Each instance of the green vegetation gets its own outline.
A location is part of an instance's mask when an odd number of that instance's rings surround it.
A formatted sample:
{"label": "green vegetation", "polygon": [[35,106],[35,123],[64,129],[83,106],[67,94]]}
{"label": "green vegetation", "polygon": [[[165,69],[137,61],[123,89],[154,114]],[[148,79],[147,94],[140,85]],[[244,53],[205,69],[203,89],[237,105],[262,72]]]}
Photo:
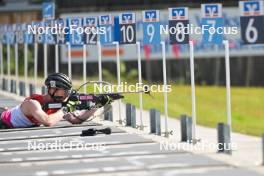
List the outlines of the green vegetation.
{"label": "green vegetation", "polygon": [[[245,134],[260,136],[264,131],[264,88],[231,87],[232,113],[232,131],[239,132]],[[196,99],[197,119],[197,123],[201,125],[216,128],[218,122],[227,122],[226,107],[226,87],[202,86],[196,86]],[[168,112],[170,117],[175,118],[179,118],[181,114],[191,115],[191,87],[185,85],[170,83],[172,86],[172,92],[168,93]],[[152,93],[152,97],[146,94],[143,95],[143,108],[147,110],[155,108],[164,113],[164,100],[163,93]],[[121,63],[121,81],[131,83],[129,84],[135,83],[137,79],[137,75],[135,69],[127,73],[124,63]],[[131,103],[139,107],[139,94],[126,94],[124,101]],[[104,70],[103,79],[111,82],[112,83],[117,83],[114,75]],[[89,89],[91,92],[91,85]]]}
{"label": "green vegetation", "polygon": [[[264,132],[264,88],[248,88],[236,87],[231,89],[232,103],[232,130],[238,132],[246,134],[254,135],[258,136]],[[217,122],[226,122],[226,91],[225,87],[220,87],[198,86],[196,89],[197,117],[197,123],[206,126],[216,128]],[[172,85],[172,92],[168,94],[168,106],[169,116],[174,118],[178,118],[182,114],[186,114],[191,115],[191,88],[188,86]],[[153,98],[147,95],[143,95],[143,105],[146,110],[154,107],[159,110],[163,113],[164,111],[163,103],[164,101],[162,93],[153,93]],[[139,108],[139,100],[138,95],[128,94],[130,95],[126,95],[125,101],[134,104]]]}
{"label": "green vegetation", "polygon": [[[264,88],[231,87],[232,113],[232,130],[240,133],[259,136],[264,132]],[[201,125],[216,128],[218,122],[222,122],[226,123],[227,119],[226,110],[226,87],[204,86],[196,86],[196,99],[197,119],[197,123]],[[191,116],[191,87],[186,85],[171,83],[172,87],[172,92],[168,93],[168,112],[170,117],[175,118],[179,118],[181,114],[186,114]],[[147,110],[154,108],[158,109],[162,113],[164,113],[164,100],[163,93],[152,93],[152,97],[146,94],[143,95],[143,108]],[[129,72],[131,74],[126,74],[125,67],[123,63],[121,65],[121,80],[131,84],[136,83],[137,77],[133,70]],[[139,108],[139,94],[126,94],[124,101],[134,104]],[[115,85],[117,82],[114,75],[104,70],[103,79],[109,81]],[[91,84],[88,89],[93,92]],[[92,80],[98,80],[94,76]]]}
{"label": "green vegetation", "polygon": [[[19,74],[21,76],[23,76],[24,72],[24,45],[18,45],[18,56]],[[29,76],[33,76],[34,63],[33,56],[33,52],[32,45],[28,45],[28,72]],[[10,45],[10,69],[11,75],[14,75],[15,73],[15,49],[14,45]],[[8,66],[7,59],[7,46],[5,45],[3,45],[3,56],[4,58],[3,63],[4,73],[7,74],[7,64]]]}

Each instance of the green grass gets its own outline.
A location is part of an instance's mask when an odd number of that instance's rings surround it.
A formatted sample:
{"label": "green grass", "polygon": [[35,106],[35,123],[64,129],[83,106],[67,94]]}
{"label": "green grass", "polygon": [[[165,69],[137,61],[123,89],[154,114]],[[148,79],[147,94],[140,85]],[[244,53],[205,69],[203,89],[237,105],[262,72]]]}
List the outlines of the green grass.
{"label": "green grass", "polygon": [[[232,130],[238,132],[246,134],[258,136],[264,132],[264,88],[250,88],[234,87],[231,89],[232,107]],[[225,87],[219,87],[197,86],[196,89],[196,93],[197,123],[206,126],[216,128],[217,123],[222,122],[226,122],[226,91]],[[186,114],[191,115],[191,88],[188,86],[172,85],[172,92],[168,94],[168,106],[169,116],[174,118],[178,118],[182,114]],[[153,93],[153,98],[147,95],[143,95],[143,103],[144,109],[148,110],[152,108],[160,110],[163,114],[164,110],[163,101],[164,103],[163,93]],[[124,102],[129,102],[139,107],[139,100],[138,95],[127,94]]]}

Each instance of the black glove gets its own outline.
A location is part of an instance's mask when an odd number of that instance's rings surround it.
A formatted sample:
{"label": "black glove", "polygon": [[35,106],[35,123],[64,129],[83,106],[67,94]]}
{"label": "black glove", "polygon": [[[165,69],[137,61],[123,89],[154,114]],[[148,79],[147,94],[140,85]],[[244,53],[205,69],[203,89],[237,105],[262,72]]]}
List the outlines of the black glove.
{"label": "black glove", "polygon": [[112,99],[107,95],[100,95],[97,97],[96,106],[98,108],[105,106],[106,104],[110,104],[112,101]]}

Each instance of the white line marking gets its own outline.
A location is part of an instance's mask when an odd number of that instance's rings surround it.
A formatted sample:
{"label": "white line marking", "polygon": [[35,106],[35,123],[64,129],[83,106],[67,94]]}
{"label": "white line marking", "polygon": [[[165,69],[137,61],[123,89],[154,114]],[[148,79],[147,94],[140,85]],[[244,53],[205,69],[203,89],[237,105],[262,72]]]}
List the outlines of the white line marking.
{"label": "white line marking", "polygon": [[72,158],[82,158],[84,156],[82,155],[71,155]]}
{"label": "white line marking", "polygon": [[13,158],[10,160],[15,162],[18,161],[23,161],[23,158]]}
{"label": "white line marking", "polygon": [[37,171],[36,174],[38,176],[46,176],[50,174],[46,171]]}
{"label": "white line marking", "polygon": [[127,155],[131,155],[146,154],[151,154],[151,152],[147,151],[132,151],[130,152],[121,152],[112,154],[112,156],[118,156]]}
{"label": "white line marking", "polygon": [[32,166],[32,163],[20,163],[19,166],[25,167],[29,167]]}
{"label": "white line marking", "polygon": [[57,171],[53,171],[52,174],[61,175],[67,174],[67,171],[63,170],[55,170]]}
{"label": "white line marking", "polygon": [[156,164],[148,166],[147,168],[150,169],[157,169],[161,168],[174,167],[184,167],[191,166],[187,164],[175,163],[159,163],[161,164]]}
{"label": "white line marking", "polygon": [[107,172],[111,172],[116,171],[116,168],[112,167],[103,167],[102,170]]}

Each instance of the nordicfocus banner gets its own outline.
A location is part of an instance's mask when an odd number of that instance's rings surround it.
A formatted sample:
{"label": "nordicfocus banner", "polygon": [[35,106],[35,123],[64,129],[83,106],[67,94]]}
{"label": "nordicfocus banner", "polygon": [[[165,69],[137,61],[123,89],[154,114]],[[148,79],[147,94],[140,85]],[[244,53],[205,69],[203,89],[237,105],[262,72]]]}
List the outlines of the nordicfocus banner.
{"label": "nordicfocus banner", "polygon": [[[256,56],[264,54],[264,45],[243,45],[240,26],[240,15],[237,7],[233,8],[223,8],[222,15],[223,26],[219,25],[215,24],[215,28],[222,26],[221,30],[211,31],[214,32],[223,32],[223,39],[228,39],[230,43],[230,57]],[[210,31],[203,31],[203,27],[205,29],[214,25],[211,21],[209,17],[207,23],[211,25],[204,26],[201,16],[201,9],[190,9],[188,10],[189,30],[184,29],[183,31],[188,33],[189,39],[194,42],[194,48],[195,58],[209,58],[224,57],[224,45],[220,43],[216,45],[209,45],[208,43],[210,39],[215,41],[216,37],[215,35],[210,36]],[[171,33],[177,32],[177,28],[173,28],[169,23],[171,16],[168,8],[159,11],[159,23],[160,25],[159,30],[161,41],[165,41],[166,45],[166,53],[167,59],[189,59],[189,45],[175,42],[171,42]],[[145,23],[143,19],[142,11],[132,11],[135,15],[135,19],[136,33],[132,35],[136,36],[136,41],[141,42],[141,51],[142,59],[148,59],[152,60],[157,59],[162,59],[161,45],[159,43],[149,44],[144,43],[144,27]],[[122,61],[137,60],[135,53],[137,53],[137,48],[135,44],[130,44],[128,45],[120,45],[120,57]],[[111,45],[111,43],[102,43],[102,61],[116,61],[116,54],[115,45]],[[121,37],[119,21],[120,14],[129,13],[132,12],[121,11],[116,12],[111,12],[113,23],[113,30],[114,36],[111,36],[113,41],[119,41]],[[73,63],[79,63],[83,62],[83,45],[71,45],[71,58]],[[87,44],[87,62],[97,62],[98,54],[96,44]],[[64,19],[75,17],[99,17],[106,14],[103,12],[98,13],[82,13],[62,14],[60,17]],[[61,61],[65,63],[68,61],[67,45],[61,45]],[[157,32],[155,26],[149,26],[147,31],[150,39],[154,39]],[[207,34],[206,43],[203,37]],[[183,36],[176,36],[179,40]],[[247,33],[247,28],[243,30]],[[181,25],[186,27],[187,24]],[[181,15],[178,11],[178,15]],[[186,14],[184,14],[186,19]]]}

